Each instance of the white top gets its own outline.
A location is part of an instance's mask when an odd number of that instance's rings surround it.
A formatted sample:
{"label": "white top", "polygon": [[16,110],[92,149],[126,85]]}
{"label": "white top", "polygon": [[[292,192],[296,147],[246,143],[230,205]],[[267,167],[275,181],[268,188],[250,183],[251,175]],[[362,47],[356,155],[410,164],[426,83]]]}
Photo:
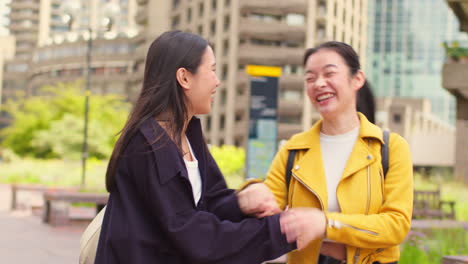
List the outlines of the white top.
{"label": "white top", "polygon": [[328,212],[341,212],[336,194],[337,188],[342,176],[345,167],[355,143],[357,140],[359,133],[359,126],[354,129],[344,134],[334,135],[333,136],[320,133],[320,143],[326,179],[328,196]]}
{"label": "white top", "polygon": [[200,200],[202,188],[202,184],[201,177],[198,165],[198,161],[195,156],[193,152],[193,150],[188,139],[186,137],[189,148],[191,154],[193,158],[193,161],[184,160],[187,170],[189,179],[191,184],[195,203],[196,206],[198,202]]}

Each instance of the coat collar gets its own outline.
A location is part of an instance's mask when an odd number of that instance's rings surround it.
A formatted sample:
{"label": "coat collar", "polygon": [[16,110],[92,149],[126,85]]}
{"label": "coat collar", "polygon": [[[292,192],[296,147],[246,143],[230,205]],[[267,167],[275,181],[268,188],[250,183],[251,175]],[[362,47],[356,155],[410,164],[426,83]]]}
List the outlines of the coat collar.
{"label": "coat collar", "polygon": [[[319,146],[320,138],[320,131],[322,124],[323,120],[321,119],[312,126],[309,130],[302,133],[297,134],[290,139],[286,145],[286,148],[290,150],[295,149],[309,149],[315,146]],[[358,112],[358,115],[360,122],[359,138],[364,139],[375,139],[379,140],[383,145],[383,139],[382,130],[377,126],[368,121],[368,120],[362,113]]]}
{"label": "coat collar", "polygon": [[[147,142],[151,147],[156,160],[157,168],[161,184],[165,183],[178,174],[188,179],[188,174],[182,155],[174,142],[170,138],[164,129],[152,118],[150,118],[142,123],[140,130]],[[196,117],[193,117],[189,122],[186,133],[198,162],[201,176],[203,182],[206,168],[205,163],[205,145],[202,133],[200,120]]]}

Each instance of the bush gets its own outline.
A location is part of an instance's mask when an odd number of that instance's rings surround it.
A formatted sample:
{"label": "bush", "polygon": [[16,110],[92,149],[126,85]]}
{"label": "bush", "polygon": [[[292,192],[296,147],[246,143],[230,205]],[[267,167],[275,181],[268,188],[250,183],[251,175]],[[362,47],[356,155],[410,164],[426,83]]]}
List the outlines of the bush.
{"label": "bush", "polygon": [[468,254],[468,248],[467,244],[468,240],[468,234],[465,230],[453,229],[441,230],[443,229],[433,229],[422,232],[413,230],[409,233],[405,242],[401,246],[401,255],[399,263],[404,264],[413,264],[411,263],[426,264],[441,263],[443,256],[452,255],[464,255]]}
{"label": "bush", "polygon": [[[2,130],[1,134],[4,138],[3,145],[9,148],[22,157],[28,156],[35,158],[59,158],[78,159],[81,155],[83,139],[84,115],[84,96],[80,94],[80,82],[73,83],[60,83],[54,86],[46,86],[41,89],[40,95],[7,102],[5,109],[11,116],[13,120],[11,125]],[[129,112],[130,105],[120,95],[91,95],[90,100],[88,131],[88,147],[89,157],[108,158],[117,139],[116,135],[122,127]]]}
{"label": "bush", "polygon": [[220,146],[222,147],[213,146],[209,149],[211,153],[225,177],[238,176],[243,174],[245,159],[245,153],[244,149],[233,146],[227,145]]}

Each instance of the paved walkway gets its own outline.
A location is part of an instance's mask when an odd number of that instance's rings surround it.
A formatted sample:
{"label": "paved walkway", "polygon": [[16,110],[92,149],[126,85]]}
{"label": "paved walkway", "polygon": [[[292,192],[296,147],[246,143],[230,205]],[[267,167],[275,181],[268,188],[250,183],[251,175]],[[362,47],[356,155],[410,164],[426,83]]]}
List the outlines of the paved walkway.
{"label": "paved walkway", "polygon": [[79,240],[83,231],[84,227],[51,227],[42,223],[40,217],[32,215],[30,210],[9,211],[10,199],[10,187],[7,185],[0,185],[0,263],[31,264],[55,264],[78,263],[79,249]]}

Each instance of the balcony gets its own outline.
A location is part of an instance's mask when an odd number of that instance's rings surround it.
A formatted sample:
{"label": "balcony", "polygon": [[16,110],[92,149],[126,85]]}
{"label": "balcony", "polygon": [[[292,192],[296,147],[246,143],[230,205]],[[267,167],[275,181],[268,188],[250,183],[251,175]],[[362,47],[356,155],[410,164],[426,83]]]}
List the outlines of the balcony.
{"label": "balcony", "polygon": [[38,13],[32,13],[16,12],[12,11],[10,14],[10,19],[12,20],[21,21],[28,20],[39,21],[39,17]]}
{"label": "balcony", "polygon": [[11,9],[28,9],[39,10],[39,3],[31,1],[12,1],[10,4]]}
{"label": "balcony", "polygon": [[279,100],[278,110],[278,114],[281,116],[297,116],[298,114],[303,112],[303,100],[301,100],[297,102],[283,100]]}
{"label": "balcony", "polygon": [[271,40],[285,40],[285,39],[297,42],[305,42],[305,36],[306,26],[295,26],[289,25],[283,22],[273,21],[266,22],[257,20],[250,18],[241,18],[240,22],[239,31],[241,38],[255,38]]}
{"label": "balcony", "polygon": [[270,65],[284,65],[288,64],[301,65],[302,63],[303,52],[304,52],[303,48],[295,48],[279,46],[256,45],[254,44],[241,44],[239,47],[239,53],[238,57],[239,61],[239,64],[247,64]]}
{"label": "balcony", "polygon": [[149,0],[138,0],[136,1],[138,5],[142,6],[143,5],[147,5],[148,1]]}
{"label": "balcony", "polygon": [[467,78],[468,68],[468,63],[461,63],[451,62],[443,64],[442,79],[443,87],[451,93],[455,95],[461,95],[468,100],[468,82]]}
{"label": "balcony", "polygon": [[307,0],[290,0],[286,1],[282,0],[240,0],[239,5],[241,13],[249,12],[262,13],[285,14],[292,13],[305,14],[307,7]]}
{"label": "balcony", "polygon": [[18,34],[14,37],[16,37],[16,41],[17,43],[24,42],[30,42],[35,44],[37,40],[37,35],[33,33],[29,33],[25,34]]}
{"label": "balcony", "polygon": [[303,90],[304,84],[304,80],[303,76],[294,74],[283,74],[280,78],[279,82],[280,84],[280,89],[294,90],[301,91]]}

